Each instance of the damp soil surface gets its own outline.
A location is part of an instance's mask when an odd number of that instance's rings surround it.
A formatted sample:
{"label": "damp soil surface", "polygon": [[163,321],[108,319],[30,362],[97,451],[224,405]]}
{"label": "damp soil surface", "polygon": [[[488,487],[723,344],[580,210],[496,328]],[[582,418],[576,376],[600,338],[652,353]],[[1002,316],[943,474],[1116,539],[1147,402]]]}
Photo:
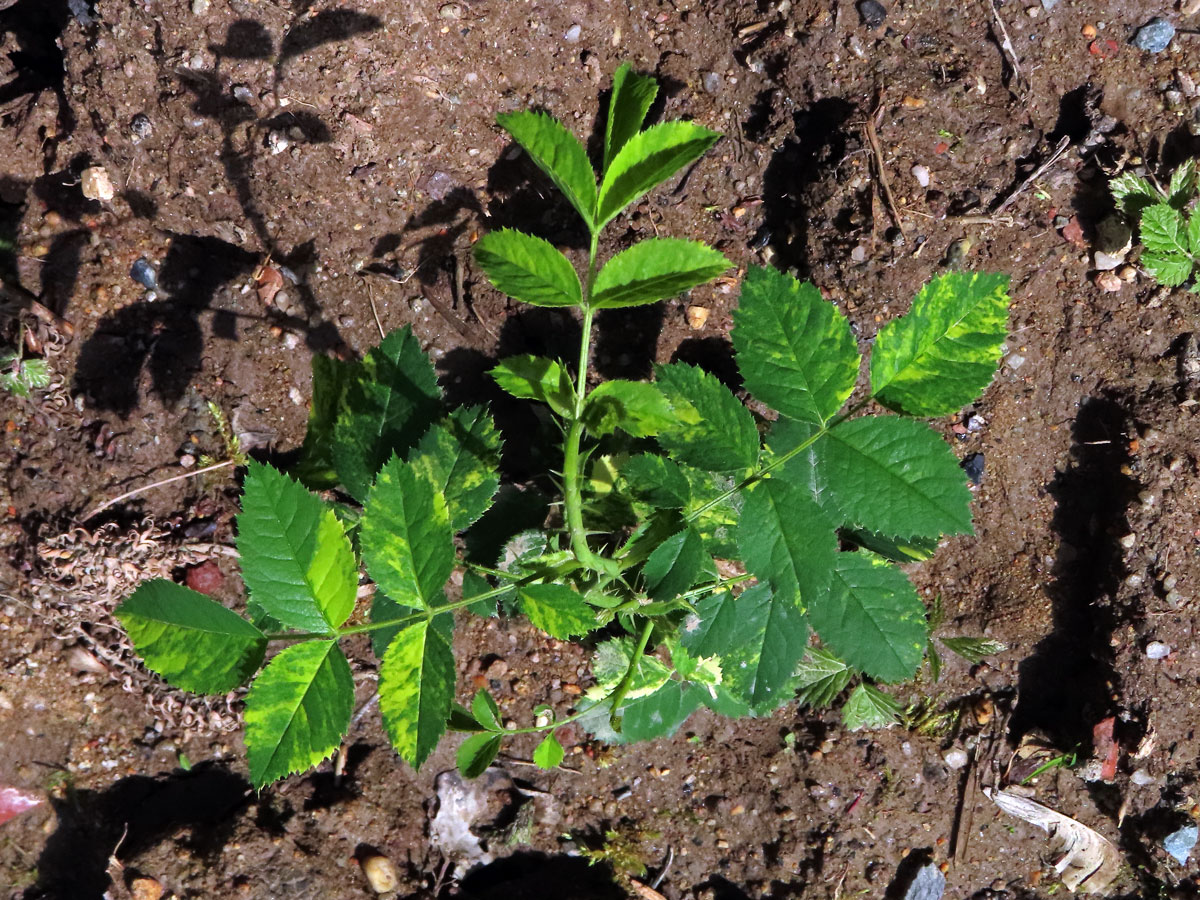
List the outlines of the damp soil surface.
{"label": "damp soil surface", "polygon": [[[1200,16],[1162,2],[895,0],[874,10],[842,0],[615,2],[321,0],[8,0],[0,11],[0,202],[6,342],[26,323],[55,378],[28,399],[0,396],[0,783],[43,792],[43,805],[0,827],[0,893],[16,899],[128,897],[137,877],[150,877],[176,897],[349,898],[372,896],[359,862],[377,851],[396,865],[399,897],[626,897],[634,878],[669,898],[902,896],[920,864],[942,865],[950,898],[1034,898],[1061,892],[1047,835],[1001,813],[984,795],[1022,737],[1035,733],[1076,766],[1051,768],[1030,784],[1034,797],[1107,835],[1124,858],[1113,896],[1197,896],[1195,870],[1164,855],[1160,839],[1198,813],[1200,506],[1196,295],[1160,289],[1134,266],[1111,292],[1097,287],[1089,243],[1109,210],[1108,175],[1132,166],[1160,175],[1195,154]],[[238,484],[230,468],[176,481],[91,515],[108,498],[223,457],[224,440],[209,404],[254,455],[286,464],[304,437],[312,354],[362,355],[384,331],[409,324],[432,356],[451,402],[505,402],[483,374],[498,357],[520,352],[571,355],[579,326],[566,314],[519,308],[488,287],[468,252],[478,234],[504,225],[527,229],[576,252],[586,245],[568,207],[494,125],[497,112],[539,107],[591,137],[612,70],[626,58],[664,86],[652,118],[692,118],[725,134],[701,163],[642,202],[610,232],[604,254],[654,233],[705,239],[743,267],[768,262],[813,281],[868,342],[932,274],[951,266],[1010,274],[1013,332],[998,377],[976,405],[936,424],[974,474],[975,535],[950,540],[910,574],[930,606],[941,603],[940,636],[987,636],[1008,648],[976,665],[948,654],[941,680],[896,689],[905,703],[927,698],[918,728],[847,733],[836,711],[786,706],[768,718],[734,721],[696,713],[672,739],[606,748],[569,733],[564,768],[547,773],[525,764],[533,747],[514,741],[482,824],[489,865],[432,838],[440,774],[454,767],[450,740],[416,774],[392,753],[371,705],[350,731],[342,772],[327,764],[256,795],[247,782],[236,697],[192,701],[155,684],[129,660],[107,613],[141,577],[218,570],[222,598],[239,603],[240,585],[229,557]],[[646,377],[653,363],[683,358],[728,376],[736,276],[655,307],[602,315],[594,362],[599,377]],[[587,651],[540,636],[522,620],[474,620],[457,629],[460,700],[486,684],[513,720],[543,701],[565,710],[588,681]],[[509,414],[504,472],[517,488],[555,460],[517,409]],[[1182,29],[1167,50],[1153,55],[1130,44],[1136,29],[1158,13]],[[1092,763],[1095,729],[1114,716],[1116,774]],[[360,703],[371,697],[376,667],[365,643],[351,646]],[[287,277],[268,304],[254,288],[254,272],[268,260]],[[83,171],[99,165],[110,177],[111,200],[84,199]]]}

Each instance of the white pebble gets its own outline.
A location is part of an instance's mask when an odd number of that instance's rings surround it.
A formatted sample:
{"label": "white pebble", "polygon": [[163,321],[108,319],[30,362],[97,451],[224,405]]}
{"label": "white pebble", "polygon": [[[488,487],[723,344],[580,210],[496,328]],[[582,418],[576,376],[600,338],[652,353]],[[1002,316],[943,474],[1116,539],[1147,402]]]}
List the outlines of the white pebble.
{"label": "white pebble", "polygon": [[1153,784],[1156,780],[1146,769],[1140,768],[1131,774],[1131,780],[1135,785],[1142,786]]}
{"label": "white pebble", "polygon": [[115,192],[108,174],[102,166],[93,166],[84,170],[81,175],[81,190],[86,199],[104,202],[112,200]]}
{"label": "white pebble", "polygon": [[398,888],[399,882],[395,868],[388,858],[379,854],[371,854],[361,860],[361,867],[373,891],[378,894],[394,891]]}
{"label": "white pebble", "polygon": [[1026,361],[1026,357],[1017,353],[1013,353],[1008,356],[1005,361],[1009,367],[1015,370],[1020,368]]}
{"label": "white pebble", "polygon": [[959,769],[963,768],[968,764],[969,758],[965,750],[958,748],[954,748],[946,753],[943,758],[947,766],[952,769]]}
{"label": "white pebble", "polygon": [[576,43],[580,40],[581,34],[581,26],[578,24],[574,24],[564,34],[564,40],[568,43]]}
{"label": "white pebble", "polygon": [[921,187],[928,187],[930,183],[930,173],[927,167],[920,165],[914,165],[910,171]]}
{"label": "white pebble", "polygon": [[1167,644],[1159,641],[1152,641],[1146,645],[1145,651],[1146,655],[1149,659],[1159,660],[1164,659],[1169,656],[1171,649]]}

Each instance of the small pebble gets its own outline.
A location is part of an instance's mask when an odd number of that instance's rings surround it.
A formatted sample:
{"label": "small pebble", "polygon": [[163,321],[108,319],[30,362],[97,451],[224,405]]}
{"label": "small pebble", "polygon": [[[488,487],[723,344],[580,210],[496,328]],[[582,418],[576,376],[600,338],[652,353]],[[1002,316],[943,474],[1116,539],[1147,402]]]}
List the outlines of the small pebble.
{"label": "small pebble", "polygon": [[147,115],[143,113],[138,113],[131,118],[129,126],[130,130],[134,137],[135,142],[139,141],[148,137],[152,134],[153,128],[153,124]]}
{"label": "small pebble", "polygon": [[1200,837],[1200,828],[1195,824],[1187,824],[1163,839],[1163,849],[1181,865],[1187,866],[1192,850]]}
{"label": "small pebble", "polygon": [[370,854],[360,860],[360,864],[371,888],[377,895],[397,890],[399,883],[396,871],[391,861],[385,856],[378,854]]}
{"label": "small pebble", "polygon": [[1133,549],[1137,542],[1137,537],[1135,533],[1129,533],[1119,538],[1119,543],[1122,548],[1128,550]]}
{"label": "small pebble", "polygon": [[194,15],[203,15],[207,13],[210,7],[210,0],[192,0],[191,6],[191,10]]}
{"label": "small pebble", "polygon": [[929,863],[920,868],[915,874],[903,895],[903,900],[940,900],[944,895],[946,883],[946,878],[939,866]]}
{"label": "small pebble", "polygon": [[955,770],[964,768],[968,764],[969,760],[968,754],[962,748],[954,748],[947,752],[943,758],[948,767]]}
{"label": "small pebble", "polygon": [[115,192],[108,174],[102,166],[93,166],[84,170],[81,175],[81,190],[86,199],[104,202],[112,200]]}
{"label": "small pebble", "polygon": [[703,87],[705,91],[710,94],[716,94],[720,92],[723,82],[721,76],[715,72],[706,72],[703,77]]}
{"label": "small pebble", "polygon": [[152,265],[144,258],[139,258],[133,264],[129,273],[131,278],[149,290],[153,290],[157,289],[156,275]]}
{"label": "small pebble", "polygon": [[1145,651],[1147,658],[1155,660],[1161,660],[1166,658],[1170,655],[1171,649],[1167,644],[1159,641],[1152,641],[1146,645]]}
{"label": "small pebble", "polygon": [[1100,288],[1102,292],[1111,293],[1120,291],[1124,284],[1120,277],[1115,273],[1111,271],[1102,271],[1097,273],[1095,280],[1096,286]]}
{"label": "small pebble", "polygon": [[248,85],[240,83],[233,86],[231,92],[234,99],[241,103],[249,105],[254,101],[254,95]]}
{"label": "small pebble", "polygon": [[886,19],[887,9],[877,0],[859,0],[857,8],[862,24],[871,29],[879,28]]}
{"label": "small pebble", "polygon": [[179,459],[180,466],[184,468],[190,468],[196,464],[196,458],[191,454],[183,454]]}
{"label": "small pebble", "polygon": [[1081,36],[1087,40],[1093,40],[1097,35],[1097,30],[1094,25],[1086,24],[1081,29]]}
{"label": "small pebble", "polygon": [[1015,370],[1020,368],[1026,361],[1026,357],[1018,353],[1014,353],[1005,358],[1005,363],[1011,368]]}
{"label": "small pebble", "polygon": [[164,886],[154,878],[146,877],[137,877],[130,883],[130,891],[132,900],[159,900],[164,894]]}
{"label": "small pebble", "polygon": [[865,262],[867,258],[867,249],[862,245],[858,245],[852,250],[851,255],[852,261],[859,263]]}
{"label": "small pebble", "polygon": [[911,173],[921,187],[928,187],[930,183],[930,174],[928,168],[922,165],[915,165],[910,169]]}
{"label": "small pebble", "polygon": [[217,563],[212,559],[188,568],[185,579],[187,587],[204,595],[213,596],[219,591],[223,583],[224,577]]}
{"label": "small pebble", "polygon": [[581,35],[581,26],[578,24],[574,24],[564,33],[563,38],[567,43],[573,44],[579,42]]}
{"label": "small pebble", "polygon": [[983,453],[974,453],[964,459],[962,463],[962,467],[973,484],[980,485],[983,477],[985,466],[985,458]]}
{"label": "small pebble", "polygon": [[440,18],[447,19],[458,19],[462,17],[463,13],[463,7],[458,3],[454,2],[446,3],[439,7],[438,12]]}
{"label": "small pebble", "polygon": [[67,653],[65,660],[72,671],[93,674],[107,674],[108,670],[101,660],[83,647],[78,645],[71,648]]}
{"label": "small pebble", "polygon": [[1048,12],[1053,10],[1061,0],[1041,0],[1042,6],[1044,10]]}
{"label": "small pebble", "polygon": [[1138,29],[1132,42],[1134,46],[1142,50],[1153,53],[1158,53],[1166,50],[1175,34],[1175,29],[1173,25],[1160,17],[1156,17]]}
{"label": "small pebble", "polygon": [[1136,786],[1146,786],[1155,783],[1156,779],[1144,768],[1141,768],[1132,773],[1131,780]]}

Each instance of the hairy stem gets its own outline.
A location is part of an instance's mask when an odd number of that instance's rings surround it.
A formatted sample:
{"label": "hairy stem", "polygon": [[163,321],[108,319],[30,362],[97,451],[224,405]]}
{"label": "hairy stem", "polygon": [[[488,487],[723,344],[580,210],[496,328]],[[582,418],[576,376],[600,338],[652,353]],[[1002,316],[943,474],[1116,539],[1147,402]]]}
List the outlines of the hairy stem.
{"label": "hairy stem", "polygon": [[618,714],[619,709],[630,689],[637,670],[649,642],[654,626],[654,620],[648,620],[644,626],[637,645],[632,654],[629,665],[615,691],[611,694],[610,721],[614,730],[620,733],[621,729],[621,718]]}

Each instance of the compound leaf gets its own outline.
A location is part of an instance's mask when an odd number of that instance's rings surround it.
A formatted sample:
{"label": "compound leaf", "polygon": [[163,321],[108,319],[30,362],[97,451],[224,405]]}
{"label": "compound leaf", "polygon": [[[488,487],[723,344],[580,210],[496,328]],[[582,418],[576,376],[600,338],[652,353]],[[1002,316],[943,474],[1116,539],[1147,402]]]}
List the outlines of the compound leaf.
{"label": "compound leaf", "polygon": [[527,111],[499,114],[496,120],[522,147],[538,167],[544,171],[564,194],[590,227],[595,219],[597,200],[595,176],[583,145],[561,122],[546,114]]}
{"label": "compound leaf", "polygon": [[902,710],[900,704],[891,696],[871,685],[863,683],[855,687],[842,710],[843,722],[847,729],[855,731],[865,728],[886,728],[899,723]]}
{"label": "compound leaf", "polygon": [[341,483],[355,500],[364,501],[376,474],[393,453],[404,456],[439,415],[440,395],[433,366],[407,325],[389,334],[379,346],[371,350],[357,369],[357,375],[346,388],[344,403],[335,425],[333,459]]}
{"label": "compound leaf", "polygon": [[708,562],[711,566],[711,559],[704,550],[702,538],[694,529],[689,527],[668,538],[651,553],[643,569],[648,596],[653,600],[660,601],[670,600],[686,591],[694,585]]}
{"label": "compound leaf", "polygon": [[164,579],[143,582],[113,613],[122,624],[147,667],[180,689],[203,694],[226,694],[245,683],[259,667],[265,655],[266,638],[260,631],[240,616],[209,597]]}
{"label": "compound leaf", "polygon": [[936,277],[921,289],[907,314],[885,325],[877,337],[871,356],[870,371],[871,387],[877,401],[896,411],[915,416],[936,416],[952,414],[978,397],[990,382],[997,368],[1006,334],[1009,302],[1008,276],[994,273],[951,272]]}
{"label": "compound leaf", "polygon": [[749,392],[784,415],[800,421],[825,424],[843,405],[855,386],[861,358],[848,321],[835,306],[822,298],[817,288],[771,268],[752,267],[744,279],[731,337],[737,352],[737,364]]}
{"label": "compound leaf", "polygon": [[392,600],[402,605],[428,609],[436,605],[454,566],[453,536],[445,499],[441,493],[411,466],[394,457],[380,472],[370,492],[361,524],[361,542],[364,560],[369,574]]}
{"label": "compound leaf", "polygon": [[881,558],[866,552],[838,553],[829,592],[809,603],[808,615],[821,640],[850,665],[871,677],[886,682],[897,682],[912,678],[923,658],[927,639],[925,609],[911,583],[903,572]]}
{"label": "compound leaf", "polygon": [[582,302],[582,290],[577,273],[567,258],[546,240],[507,228],[485,234],[474,246],[474,257],[494,287],[515,299],[535,306],[553,307],[579,306]]}
{"label": "compound leaf", "polygon": [[521,609],[536,627],[556,638],[563,640],[591,632],[600,626],[594,610],[578,592],[563,584],[534,584],[517,588]]}
{"label": "compound leaf", "polygon": [[677,464],[666,458],[652,454],[640,454],[630,458],[621,468],[621,474],[635,499],[661,509],[685,507],[692,493],[686,476]]}
{"label": "compound leaf", "polygon": [[633,72],[630,62],[625,62],[614,72],[611,97],[606,124],[603,163],[606,171],[617,152],[641,129],[648,111],[657,95],[658,87],[656,80]]}
{"label": "compound leaf", "polygon": [[574,414],[574,390],[569,374],[559,362],[535,355],[519,355],[505,358],[489,372],[503,390],[516,398],[537,400],[547,404],[559,415],[566,418]]}
{"label": "compound leaf", "polygon": [[669,238],[649,238],[619,253],[607,262],[597,275],[590,302],[594,309],[629,307],[652,303],[675,296],[712,279],[730,267],[730,262],[723,254],[700,242]]}
{"label": "compound leaf", "polygon": [[816,598],[827,592],[837,550],[837,541],[834,526],[807,490],[781,478],[769,478],[748,489],[738,526],[737,541],[745,567],[761,581],[770,584],[776,595],[798,604],[801,609],[816,602]]}
{"label": "compound leaf", "polygon": [[338,478],[333,459],[335,425],[348,386],[357,376],[358,364],[339,360],[320,354],[314,354],[312,361],[312,398],[308,424],[300,454],[300,460],[292,472],[301,483],[313,490],[326,490],[337,486]]}
{"label": "compound leaf", "polygon": [[848,685],[855,672],[844,661],[828,651],[815,647],[809,648],[805,657],[798,665],[795,672],[795,679],[798,692],[797,700],[802,704],[818,708],[829,706]]}
{"label": "compound leaf", "polygon": [[463,778],[473,779],[483,774],[493,762],[501,747],[502,735],[486,732],[469,736],[459,747],[456,757],[456,765]]}
{"label": "compound leaf", "polygon": [[398,633],[387,650],[380,670],[379,703],[386,731],[393,746],[401,757],[416,769],[421,766],[445,731],[453,702],[456,671],[451,646],[452,620],[448,615],[408,625]]}
{"label": "compound leaf", "polygon": [[306,631],[330,632],[347,619],[355,603],[358,581],[356,560],[344,527],[332,509],[298,483],[271,467],[251,462],[245,479],[241,513],[238,517],[237,547],[241,557],[242,576],[254,606],[282,625]]}
{"label": "compound leaf", "polygon": [[245,738],[251,782],[257,790],[290,774],[308,770],[336,750],[348,729],[354,703],[354,687],[349,665],[334,641],[315,640],[293,645],[280,652],[255,680],[246,697],[245,717]]}
{"label": "compound leaf", "polygon": [[555,737],[554,733],[550,731],[535,749],[532,756],[533,762],[541,769],[552,769],[558,767],[562,762],[565,756],[564,749]]}
{"label": "compound leaf", "polygon": [[655,125],[632,136],[614,156],[606,169],[600,190],[594,226],[599,229],[637,199],[701,156],[720,138],[719,134],[692,122],[674,121]]}
{"label": "compound leaf", "polygon": [[797,663],[805,653],[808,637],[808,628],[805,618],[793,597],[784,597],[773,592],[767,584],[758,584],[746,590],[734,600],[733,610],[736,614],[736,629],[723,643],[729,644],[721,656],[723,684],[733,696],[744,701],[758,714],[768,712],[790,699],[787,687]]}
{"label": "compound leaf", "polygon": [[501,439],[491,418],[482,406],[456,408],[444,422],[431,428],[420,441],[408,461],[417,474],[425,478],[445,499],[452,531],[458,532],[466,528],[482,516],[491,505],[499,485],[498,467],[500,461]]}
{"label": "compound leaf", "polygon": [[657,367],[657,384],[674,409],[673,419],[668,426],[660,429],[657,440],[675,461],[713,472],[739,471],[753,466],[758,458],[759,440],[753,417],[732,392],[714,376],[686,363],[674,363]]}
{"label": "compound leaf", "polygon": [[972,533],[969,492],[965,477],[950,447],[926,424],[893,416],[871,416],[845,422],[828,431],[815,445],[816,472],[829,503],[842,514],[844,524],[900,538],[915,537],[939,538],[943,534]]}
{"label": "compound leaf", "polygon": [[663,427],[671,424],[674,418],[672,407],[657,386],[648,383],[616,379],[601,383],[588,395],[583,412],[583,421],[589,432],[598,437],[608,434],[619,428],[634,437],[647,437],[657,434]]}

